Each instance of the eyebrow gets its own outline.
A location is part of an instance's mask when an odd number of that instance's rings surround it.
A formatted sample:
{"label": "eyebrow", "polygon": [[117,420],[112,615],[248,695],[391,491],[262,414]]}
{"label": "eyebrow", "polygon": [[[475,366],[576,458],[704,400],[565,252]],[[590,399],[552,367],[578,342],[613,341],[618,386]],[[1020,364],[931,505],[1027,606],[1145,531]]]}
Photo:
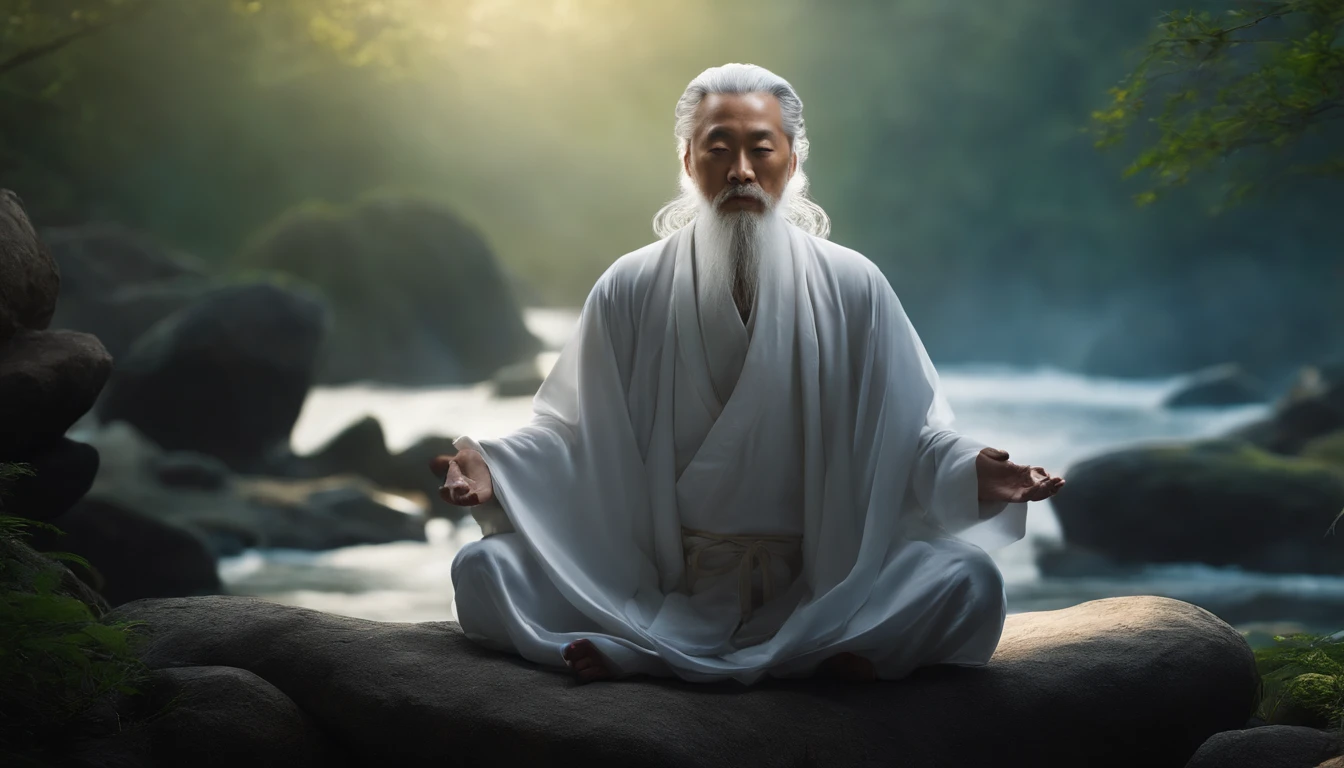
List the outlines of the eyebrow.
{"label": "eyebrow", "polygon": [[[730,138],[733,134],[730,130],[722,126],[716,126],[710,130],[706,137],[707,141]],[[772,129],[759,129],[746,134],[749,140],[772,139],[776,138],[776,132]]]}

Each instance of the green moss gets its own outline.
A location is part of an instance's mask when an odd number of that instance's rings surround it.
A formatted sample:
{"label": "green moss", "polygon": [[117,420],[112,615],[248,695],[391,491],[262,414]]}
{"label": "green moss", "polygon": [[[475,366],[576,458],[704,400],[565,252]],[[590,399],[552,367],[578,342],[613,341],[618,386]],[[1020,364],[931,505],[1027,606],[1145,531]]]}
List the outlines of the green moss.
{"label": "green moss", "polygon": [[1300,452],[1302,458],[1319,462],[1344,471],[1344,429],[1317,438],[1307,443]]}
{"label": "green moss", "polygon": [[[136,653],[137,636],[132,623],[103,621],[95,614],[95,608],[62,590],[63,567],[55,560],[36,554],[21,539],[34,522],[6,513],[0,501],[0,762],[11,764],[58,761],[62,750],[80,735],[98,707],[117,694],[134,695],[147,674]],[[29,472],[26,467],[0,464],[0,478],[11,480]]]}
{"label": "green moss", "polygon": [[1274,646],[1259,649],[1255,652],[1258,670],[1261,674],[1263,689],[1257,716],[1272,724],[1293,725],[1321,728],[1344,728],[1344,639],[1305,635],[1276,637]]}
{"label": "green moss", "polygon": [[[1316,456],[1288,456],[1272,453],[1259,448],[1248,442],[1236,440],[1209,440],[1186,445],[1158,446],[1147,449],[1150,455],[1168,460],[1177,460],[1198,458],[1210,471],[1243,471],[1247,470],[1269,473],[1284,473],[1322,477],[1331,474],[1333,469]],[[1344,450],[1344,439],[1340,446]]]}

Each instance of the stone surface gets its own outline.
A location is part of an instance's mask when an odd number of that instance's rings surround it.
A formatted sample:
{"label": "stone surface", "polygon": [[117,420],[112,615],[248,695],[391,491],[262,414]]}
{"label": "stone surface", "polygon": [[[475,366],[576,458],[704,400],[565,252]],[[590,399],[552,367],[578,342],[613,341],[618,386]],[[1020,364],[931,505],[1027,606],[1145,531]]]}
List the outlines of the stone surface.
{"label": "stone surface", "polygon": [[163,448],[197,451],[218,457],[235,469],[249,467],[285,445],[310,387],[327,321],[324,305],[312,297],[267,283],[224,286],[156,325],[139,339],[119,366],[96,410],[102,421],[126,420]]}
{"label": "stone surface", "polygon": [[150,757],[159,765],[200,766],[278,765],[292,768],[330,764],[323,758],[321,737],[298,707],[281,692],[251,672],[237,668],[217,666],[196,666],[159,670],[153,673],[149,699],[143,706],[151,716],[149,730]]}
{"label": "stone surface", "polygon": [[1201,371],[1189,377],[1176,392],[1172,393],[1164,402],[1164,407],[1173,408],[1228,406],[1264,402],[1270,399],[1263,384],[1236,365],[1223,365]]}
{"label": "stone surface", "polygon": [[72,331],[23,331],[0,345],[0,431],[0,461],[26,460],[35,452],[58,442],[69,428],[94,405],[112,370],[112,360],[96,337]]}
{"label": "stone surface", "polygon": [[208,455],[186,451],[174,451],[157,456],[153,459],[151,471],[155,479],[165,487],[212,491],[222,491],[228,487],[232,473],[222,461]]}
{"label": "stone surface", "polygon": [[341,475],[351,475],[366,479],[379,488],[406,495],[436,516],[458,519],[465,516],[463,509],[443,502],[437,495],[443,478],[436,478],[428,471],[432,457],[443,454],[454,454],[453,437],[427,436],[400,453],[393,454],[388,451],[381,424],[374,417],[365,417],[353,423],[330,440],[327,444],[310,454],[300,455],[289,454],[279,457],[261,473],[283,477],[312,479]]}
{"label": "stone surface", "polygon": [[495,397],[530,397],[534,396],[545,379],[534,360],[528,360],[504,367],[495,373],[492,380]]}
{"label": "stone surface", "polygon": [[91,607],[96,615],[100,615],[108,610],[109,606],[106,600],[70,571],[64,564],[36,551],[22,538],[0,536],[0,583],[4,588],[28,591],[34,588],[36,578],[39,574],[54,571],[58,574],[57,593],[78,599]]}
{"label": "stone surface", "polygon": [[1186,768],[1315,768],[1321,763],[1339,754],[1341,743],[1337,734],[1311,728],[1273,725],[1242,730],[1231,730],[1215,734],[1205,742],[1187,764]]}
{"label": "stone surface", "polygon": [[1248,441],[1267,450],[1282,454],[1297,454],[1313,440],[1337,431],[1344,430],[1344,377],[1337,377],[1335,370],[1324,372],[1310,367],[1303,373],[1291,392],[1278,403],[1269,417],[1234,430],[1229,437]]}
{"label": "stone surface", "polygon": [[320,288],[334,307],[334,324],[329,355],[325,358],[319,381],[332,384],[366,380],[412,385],[474,382],[489,378],[495,370],[536,353],[541,345],[526,329],[516,300],[490,246],[474,228],[448,208],[434,202],[400,197],[367,198],[347,208],[306,206],[287,213],[262,232],[240,255],[240,262],[251,267],[294,275]]}
{"label": "stone surface", "polygon": [[212,285],[203,262],[173,250],[143,234],[117,224],[95,222],[77,226],[45,229],[42,234],[62,272],[62,291],[51,325],[96,334],[114,359],[124,358],[137,338],[157,322],[201,297]]}
{"label": "stone surface", "polygon": [[474,646],[453,623],[395,624],[358,620],[236,596],[135,602],[114,612],[117,618],[143,620],[151,637],[144,655],[151,668],[220,664],[250,670],[288,696],[355,765],[382,762],[512,765],[658,766],[831,765],[973,766],[982,765],[1180,767],[1211,734],[1243,725],[1254,708],[1257,680],[1252,653],[1240,635],[1209,613],[1184,603],[1156,598],[1121,598],[1096,601],[1060,611],[1009,616],[998,652],[985,668],[930,668],[900,682],[849,684],[827,681],[769,681],[753,688],[643,679],[578,685],[569,675]]}
{"label": "stone surface", "polygon": [[92,446],[61,437],[57,442],[26,458],[32,474],[13,481],[5,491],[5,504],[15,513],[34,520],[49,521],[67,511],[91,488],[99,467],[99,453]]}
{"label": "stone surface", "polygon": [[217,592],[222,588],[217,573],[216,559],[200,538],[187,530],[105,501],[85,498],[54,522],[65,535],[36,534],[33,538],[34,546],[43,551],[65,551],[84,557],[94,569],[92,573],[77,564],[70,568],[113,605],[145,597],[173,597]]}
{"label": "stone surface", "polygon": [[10,190],[0,189],[0,343],[9,338],[22,329],[43,330],[50,324],[61,285],[61,276],[55,260],[39,238],[27,216],[20,199]]}
{"label": "stone surface", "polygon": [[[424,518],[412,503],[380,493],[358,478],[342,477],[297,480],[238,476],[197,454],[166,453],[123,421],[83,434],[83,439],[98,447],[104,463],[87,498],[107,501],[199,535],[217,556],[233,555],[248,547],[277,547],[313,549],[404,540],[425,541]],[[163,483],[165,466],[175,484]],[[329,493],[344,493],[342,504]],[[328,492],[325,500],[313,495]]]}
{"label": "stone surface", "polygon": [[1318,463],[1272,455],[1235,441],[1213,441],[1188,445],[1143,447],[1106,454],[1067,469],[1068,489],[1052,501],[1066,542],[1106,556],[1118,562],[1197,562],[1266,572],[1338,574],[1344,567],[1344,550],[1337,538],[1327,535],[1344,502],[1344,475]]}

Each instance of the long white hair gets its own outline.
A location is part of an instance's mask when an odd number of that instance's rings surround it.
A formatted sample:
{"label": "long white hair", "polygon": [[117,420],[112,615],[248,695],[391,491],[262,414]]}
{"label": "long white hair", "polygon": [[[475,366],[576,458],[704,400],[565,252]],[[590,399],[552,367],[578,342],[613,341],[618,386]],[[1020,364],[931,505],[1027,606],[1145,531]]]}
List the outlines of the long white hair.
{"label": "long white hair", "polygon": [[676,105],[674,133],[677,141],[680,194],[660,209],[653,219],[653,228],[659,238],[667,237],[695,219],[700,209],[700,193],[681,162],[690,144],[695,125],[695,113],[702,100],[710,93],[725,94],[765,93],[775,96],[780,104],[784,130],[798,159],[796,170],[783,192],[779,205],[787,219],[806,232],[824,238],[830,234],[830,221],[825,211],[808,197],[808,180],[803,168],[809,149],[803,115],[803,103],[788,81],[761,67],[749,64],[731,63],[705,70],[689,83]]}

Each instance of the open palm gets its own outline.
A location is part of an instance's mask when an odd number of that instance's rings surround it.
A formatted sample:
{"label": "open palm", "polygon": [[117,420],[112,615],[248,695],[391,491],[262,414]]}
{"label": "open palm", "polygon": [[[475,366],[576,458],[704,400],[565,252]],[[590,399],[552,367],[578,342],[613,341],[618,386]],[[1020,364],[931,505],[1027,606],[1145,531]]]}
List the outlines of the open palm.
{"label": "open palm", "polygon": [[489,503],[493,498],[493,487],[491,475],[483,457],[475,450],[464,448],[454,456],[444,455],[437,456],[431,461],[430,470],[437,476],[445,476],[444,484],[440,489],[440,496],[449,503],[458,506],[474,506]]}
{"label": "open palm", "polygon": [[1039,501],[1054,495],[1064,486],[1064,479],[1050,474],[1042,467],[1021,465],[1008,461],[1008,452],[986,447],[977,455],[976,462],[979,501],[992,502],[1020,502]]}

